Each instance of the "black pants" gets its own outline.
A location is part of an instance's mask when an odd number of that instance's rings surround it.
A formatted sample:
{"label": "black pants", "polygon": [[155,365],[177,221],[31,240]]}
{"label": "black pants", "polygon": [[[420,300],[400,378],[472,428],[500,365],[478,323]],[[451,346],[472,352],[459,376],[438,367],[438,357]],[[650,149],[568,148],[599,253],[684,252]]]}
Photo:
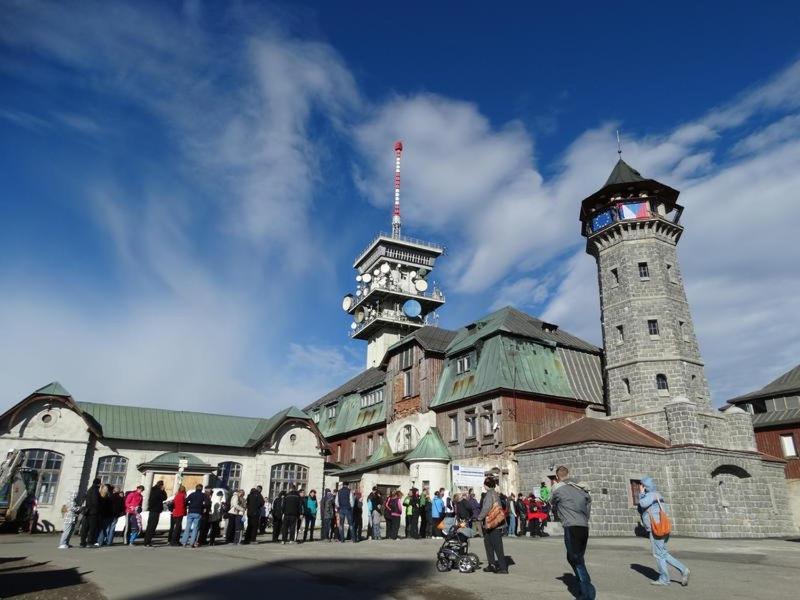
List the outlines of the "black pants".
{"label": "black pants", "polygon": [[438,528],[439,524],[443,521],[443,517],[436,517],[432,519],[432,537],[445,537],[444,532]]}
{"label": "black pants", "polygon": [[257,537],[258,527],[260,518],[259,514],[248,514],[247,521],[247,526],[245,538],[247,542],[255,542]]}
{"label": "black pants", "polygon": [[419,515],[413,515],[406,518],[410,520],[410,525],[409,529],[410,537],[414,539],[418,539],[420,537],[419,532]]}
{"label": "black pants", "polygon": [[353,516],[353,529],[354,541],[359,542],[363,540],[363,528],[362,519],[363,515],[362,511],[354,511]]}
{"label": "black pants", "polygon": [[387,537],[391,539],[396,540],[398,536],[400,524],[400,516],[388,516],[387,519]]}
{"label": "black pants", "polygon": [[428,515],[423,513],[421,516],[420,533],[420,538],[425,538],[430,537],[429,524],[429,519]]}
{"label": "black pants", "polygon": [[183,517],[170,516],[170,528],[168,536],[169,544],[172,545],[180,545],[180,538],[182,531],[182,523]]}
{"label": "black pants", "polygon": [[149,511],[148,518],[144,538],[144,546],[152,546],[152,539],[154,535],[159,521],[160,513],[153,511]]}
{"label": "black pants", "polygon": [[321,539],[327,541],[332,538],[333,522],[333,518],[322,518],[322,524]]}
{"label": "black pants", "polygon": [[264,535],[266,532],[268,521],[267,517],[263,516],[259,518],[259,534]]}
{"label": "black pants", "polygon": [[283,521],[283,525],[282,534],[284,542],[295,541],[297,530],[297,525],[298,517],[291,515],[284,515]]}
{"label": "black pants", "polygon": [[207,545],[208,541],[208,536],[210,523],[207,516],[201,516],[198,526],[198,535],[196,541],[197,545],[202,546]]}
{"label": "black pants", "polygon": [[278,542],[282,532],[282,525],[283,517],[275,515],[273,518],[273,525],[272,538],[273,542]]}
{"label": "black pants", "polygon": [[88,545],[94,545],[97,541],[99,521],[99,515],[95,514],[89,514],[85,515],[81,525],[80,538],[80,546],[86,546],[88,541]]}
{"label": "black pants", "polygon": [[214,546],[216,543],[216,539],[220,534],[220,521],[214,521],[210,523],[210,528],[209,535],[210,539],[209,541],[209,545]]}
{"label": "black pants", "polygon": [[494,565],[498,570],[505,571],[508,569],[504,553],[502,534],[502,527],[497,527],[491,530],[484,530],[484,544],[488,565]]}
{"label": "black pants", "polygon": [[316,515],[312,516],[305,516],[305,525],[303,537],[303,541],[306,541],[310,531],[310,540],[313,541],[314,527],[315,527]]}
{"label": "black pants", "polygon": [[589,534],[589,528],[582,526],[570,526],[564,528],[564,538],[567,555],[567,560],[580,583],[582,593],[584,598],[593,599],[595,596],[595,591],[586,567],[584,557],[586,550]]}

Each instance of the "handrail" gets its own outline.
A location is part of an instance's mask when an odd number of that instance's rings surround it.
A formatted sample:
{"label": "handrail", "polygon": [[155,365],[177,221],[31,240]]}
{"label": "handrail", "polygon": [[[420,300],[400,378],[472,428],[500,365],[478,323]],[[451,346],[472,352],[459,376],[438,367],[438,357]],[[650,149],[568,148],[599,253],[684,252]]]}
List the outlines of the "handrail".
{"label": "handrail", "polygon": [[379,232],[358,255],[359,257],[363,256],[370,247],[375,244],[375,242],[382,238],[394,239],[423,246],[437,250],[444,253],[445,247],[442,245],[411,237],[402,235],[398,237],[394,237],[390,234],[385,232]]}

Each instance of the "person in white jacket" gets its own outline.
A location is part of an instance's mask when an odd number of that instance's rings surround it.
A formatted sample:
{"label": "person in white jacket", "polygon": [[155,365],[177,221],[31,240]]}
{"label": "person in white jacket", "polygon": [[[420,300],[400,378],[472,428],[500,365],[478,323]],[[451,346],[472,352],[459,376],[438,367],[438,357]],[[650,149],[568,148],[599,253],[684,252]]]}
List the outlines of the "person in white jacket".
{"label": "person in white jacket", "polygon": [[246,512],[244,497],[244,489],[239,489],[232,496],[229,510],[228,525],[232,533],[228,539],[233,543],[240,544],[243,525],[242,519]]}

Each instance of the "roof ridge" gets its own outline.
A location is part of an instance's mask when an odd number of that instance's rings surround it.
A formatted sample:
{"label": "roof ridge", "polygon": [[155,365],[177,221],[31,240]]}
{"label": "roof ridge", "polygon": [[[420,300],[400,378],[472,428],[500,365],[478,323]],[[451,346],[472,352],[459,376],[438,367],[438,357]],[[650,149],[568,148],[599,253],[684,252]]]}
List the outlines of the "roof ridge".
{"label": "roof ridge", "polygon": [[270,417],[255,417],[198,411],[192,411],[180,409],[169,409],[157,407],[140,406],[136,406],[112,403],[104,403],[85,401],[75,401],[79,407],[84,406],[106,406],[131,409],[136,410],[145,410],[175,413],[201,415],[215,417],[219,417],[243,419],[258,421],[269,421],[280,413],[276,413]]}

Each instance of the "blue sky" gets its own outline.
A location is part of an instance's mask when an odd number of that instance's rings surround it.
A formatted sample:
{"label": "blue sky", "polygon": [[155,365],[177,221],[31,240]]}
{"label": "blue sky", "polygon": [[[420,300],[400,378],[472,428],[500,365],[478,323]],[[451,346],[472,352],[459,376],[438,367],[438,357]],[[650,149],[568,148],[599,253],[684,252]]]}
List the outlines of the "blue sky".
{"label": "blue sky", "polygon": [[592,259],[584,254],[577,219],[579,201],[601,185],[616,160],[614,131],[621,128],[626,159],[644,173],[682,190],[685,230],[680,257],[715,403],[758,387],[800,362],[798,251],[793,223],[800,180],[800,8],[793,4],[677,3],[658,9],[631,2],[575,4],[562,8],[520,3],[488,8],[482,3],[385,5],[373,3],[8,2],[0,15],[0,295],[0,404],[9,405],[50,380],[60,380],[78,399],[258,415],[268,414],[290,403],[303,406],[362,367],[365,347],[347,338],[348,320],[339,303],[352,284],[351,260],[377,231],[389,228],[394,139],[403,138],[403,232],[441,242],[449,248],[435,275],[448,295],[440,325],[455,328],[508,303],[598,343],[600,338],[597,289]]}

